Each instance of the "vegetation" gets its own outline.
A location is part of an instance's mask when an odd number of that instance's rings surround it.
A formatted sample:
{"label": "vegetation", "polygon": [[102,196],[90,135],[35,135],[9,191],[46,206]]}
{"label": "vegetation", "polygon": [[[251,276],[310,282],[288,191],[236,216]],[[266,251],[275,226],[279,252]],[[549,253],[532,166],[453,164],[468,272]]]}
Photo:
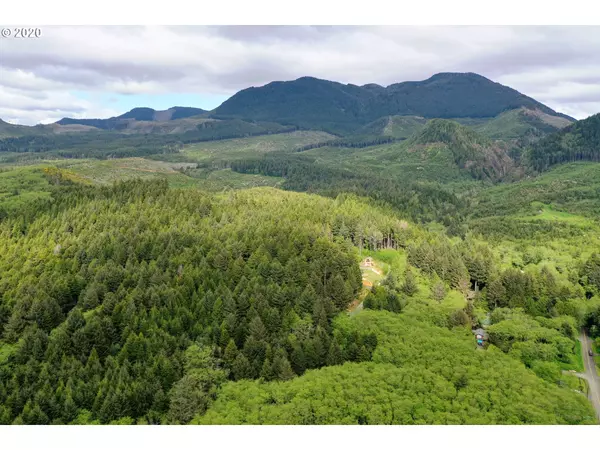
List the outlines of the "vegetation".
{"label": "vegetation", "polygon": [[431,144],[440,144],[453,155],[454,162],[462,169],[467,169],[476,178],[485,178],[498,179],[505,175],[509,170],[512,162],[501,149],[497,148],[487,139],[473,131],[453,121],[438,119],[433,119],[418,133],[411,138],[410,145],[415,146],[427,146]]}
{"label": "vegetation", "polygon": [[197,417],[193,423],[212,424],[228,423],[239,424],[477,424],[594,423],[594,413],[584,396],[542,380],[519,362],[498,350],[476,351],[473,339],[461,331],[451,331],[393,313],[364,311],[360,314],[336,321],[336,337],[361,330],[377,333],[378,345],[373,355],[373,362],[354,362],[309,372],[299,378],[282,383],[235,382],[224,385],[216,401],[204,416]]}
{"label": "vegetation", "polygon": [[422,129],[427,122],[427,119],[421,117],[405,116],[385,116],[387,117],[382,117],[366,125],[359,130],[356,134],[363,135],[377,135],[388,136],[397,139],[407,139]]}
{"label": "vegetation", "polygon": [[[576,123],[515,92],[472,74],[440,74],[424,82],[362,87],[305,79],[244,91],[224,105],[228,108],[246,98],[240,115],[210,117],[182,107],[161,112],[139,107],[115,119],[123,129],[99,129],[77,123],[21,127],[0,122],[0,337],[0,423],[9,424],[267,424],[597,424],[585,383],[568,371],[584,371],[579,335],[584,327],[598,345],[600,338],[600,168],[593,156],[599,124],[595,117]],[[410,109],[407,103],[418,89],[421,101]],[[275,110],[278,122],[251,122],[246,116],[268,121]],[[465,92],[479,93],[467,106]],[[485,343],[475,342],[483,327]]]}
{"label": "vegetation", "polygon": [[[365,248],[380,247],[384,232],[396,228],[398,236],[408,236],[399,223],[355,199],[334,201],[271,190],[234,194],[223,197],[169,190],[165,182],[130,181],[106,188],[84,187],[63,179],[53,187],[51,203],[31,205],[32,216],[20,211],[1,223],[2,245],[1,324],[4,345],[15,346],[0,369],[2,415],[4,423],[67,423],[85,418],[106,423],[126,417],[155,423],[166,420],[186,421],[191,407],[203,409],[222,380],[251,378],[286,379],[327,364],[332,338],[331,319],[353,300],[361,284],[356,258],[344,235]],[[356,346],[361,358],[369,358],[376,344],[359,334],[343,345]],[[205,363],[189,366],[190,352],[205,355],[208,347],[212,356],[199,356]],[[187,405],[187,394],[200,385],[205,393]],[[36,253],[40,266],[29,265]],[[329,221],[333,234],[321,226]]]}
{"label": "vegetation", "polygon": [[384,116],[396,115],[405,116],[420,116],[428,118],[493,117],[507,110],[525,107],[536,109],[553,116],[559,115],[548,107],[507,87],[495,83],[477,74],[440,73],[424,81],[393,84],[386,88],[376,85],[354,86],[308,77],[286,82],[273,82],[261,87],[248,88],[237,93],[214,111],[214,118],[238,118],[278,122],[337,133],[348,133]]}
{"label": "vegetation", "polygon": [[531,166],[536,170],[541,171],[560,163],[580,161],[600,161],[600,113],[583,120],[578,121],[556,133],[552,134],[533,145],[528,154],[528,156]]}
{"label": "vegetation", "polygon": [[200,115],[207,111],[198,108],[184,107],[174,107],[164,111],[157,111],[151,108],[147,108],[139,107],[132,110],[119,116],[106,119],[82,119],[64,118],[55,123],[62,125],[84,125],[106,130],[121,130],[128,127],[128,120],[141,121],[175,120]]}
{"label": "vegetation", "polygon": [[30,135],[0,139],[0,152],[28,152],[43,153],[47,156],[67,158],[105,158],[143,156],[166,153],[176,153],[183,145],[188,143],[226,139],[292,131],[296,128],[272,123],[253,123],[240,120],[231,121],[209,121],[200,123],[195,129],[178,134],[127,134],[110,131],[104,131],[77,133]]}
{"label": "vegetation", "polygon": [[548,114],[538,110],[523,108],[506,111],[494,118],[477,124],[473,124],[472,128],[482,134],[492,139],[513,140],[522,145],[532,142],[544,136],[554,132],[571,124],[571,120],[567,118]]}

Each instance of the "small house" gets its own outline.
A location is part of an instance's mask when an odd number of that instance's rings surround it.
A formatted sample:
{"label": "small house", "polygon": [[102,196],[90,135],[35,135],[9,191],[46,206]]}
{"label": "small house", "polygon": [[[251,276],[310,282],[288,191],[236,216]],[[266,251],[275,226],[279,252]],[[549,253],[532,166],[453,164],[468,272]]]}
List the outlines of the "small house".
{"label": "small house", "polygon": [[368,267],[373,267],[373,261],[371,257],[367,257],[363,262],[363,266]]}
{"label": "small house", "polygon": [[476,328],[478,329],[472,330],[472,331],[476,338],[477,342],[478,345],[483,346],[484,342],[488,340],[488,335],[486,331],[485,330],[481,328]]}

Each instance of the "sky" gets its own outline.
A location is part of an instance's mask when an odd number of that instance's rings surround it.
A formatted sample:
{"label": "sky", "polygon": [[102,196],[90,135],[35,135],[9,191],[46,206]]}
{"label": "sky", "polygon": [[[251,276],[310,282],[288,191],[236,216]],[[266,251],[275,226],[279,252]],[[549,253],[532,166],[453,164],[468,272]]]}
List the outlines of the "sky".
{"label": "sky", "polygon": [[191,106],[211,110],[241,89],[271,82],[309,76],[358,85],[375,83],[386,86],[397,82],[423,80],[438,72],[474,72],[513,88],[560,112],[581,119],[600,112],[600,27],[459,26],[392,26],[370,27],[344,26],[150,26],[65,27],[44,26],[38,39],[0,39],[0,118],[8,122],[29,125],[55,122],[63,117],[86,118],[106,118],[121,114],[137,106],[166,109],[172,106]]}

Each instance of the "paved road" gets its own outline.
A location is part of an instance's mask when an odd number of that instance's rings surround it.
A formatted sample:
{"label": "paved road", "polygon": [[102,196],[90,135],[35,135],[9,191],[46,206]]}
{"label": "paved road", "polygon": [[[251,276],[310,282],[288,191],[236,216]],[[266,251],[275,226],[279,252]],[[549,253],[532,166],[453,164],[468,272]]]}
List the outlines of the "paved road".
{"label": "paved road", "polygon": [[593,348],[591,338],[585,334],[585,329],[579,337],[582,347],[583,358],[584,360],[585,374],[581,374],[581,378],[585,378],[588,382],[589,388],[589,398],[595,408],[598,419],[600,420],[600,378],[597,373],[595,364],[594,357],[589,355],[589,350]]}

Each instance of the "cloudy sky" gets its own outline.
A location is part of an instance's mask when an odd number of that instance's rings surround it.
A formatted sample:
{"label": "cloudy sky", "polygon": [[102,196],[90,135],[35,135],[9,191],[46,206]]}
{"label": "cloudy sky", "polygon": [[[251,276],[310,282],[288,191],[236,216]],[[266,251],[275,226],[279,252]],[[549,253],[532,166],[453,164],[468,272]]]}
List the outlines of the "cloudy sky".
{"label": "cloudy sky", "polygon": [[356,84],[377,83],[385,86],[396,82],[425,79],[438,72],[475,72],[516,89],[559,111],[580,119],[600,111],[600,27],[345,27],[305,27],[211,26],[195,27],[179,26],[175,27],[42,27],[42,36],[37,39],[0,38],[0,118],[13,123],[30,124],[53,122],[63,117],[90,118],[115,116],[137,106],[165,109],[171,106],[190,106],[213,109],[237,91],[250,86],[259,86],[275,80],[291,80],[305,75]]}

